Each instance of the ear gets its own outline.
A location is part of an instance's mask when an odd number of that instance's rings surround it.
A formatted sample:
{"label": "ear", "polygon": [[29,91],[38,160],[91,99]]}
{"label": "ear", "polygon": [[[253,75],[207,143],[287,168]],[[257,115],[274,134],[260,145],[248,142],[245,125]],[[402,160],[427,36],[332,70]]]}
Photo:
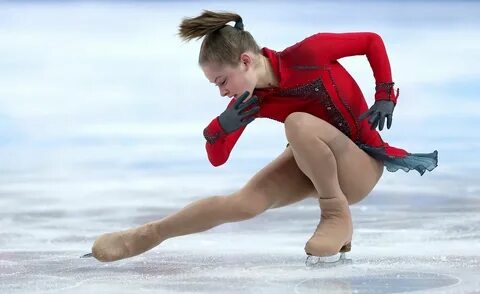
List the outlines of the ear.
{"label": "ear", "polygon": [[246,71],[253,67],[253,58],[250,52],[245,52],[240,55],[240,63],[241,67],[245,69]]}

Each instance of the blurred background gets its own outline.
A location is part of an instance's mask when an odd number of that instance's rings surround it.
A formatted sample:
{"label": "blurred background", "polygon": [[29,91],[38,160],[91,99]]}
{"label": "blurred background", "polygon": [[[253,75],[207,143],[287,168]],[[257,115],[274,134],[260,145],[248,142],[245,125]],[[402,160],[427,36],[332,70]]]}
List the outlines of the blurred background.
{"label": "blurred background", "polygon": [[[182,18],[197,16],[203,9],[232,11],[242,15],[245,27],[261,46],[279,51],[317,32],[373,31],[382,36],[389,56],[395,86],[401,89],[391,129],[381,131],[382,138],[391,145],[416,153],[439,152],[439,166],[421,176],[415,171],[386,172],[369,198],[352,209],[358,223],[358,240],[384,248],[386,256],[426,254],[439,258],[462,252],[479,255],[471,250],[479,247],[479,194],[480,102],[478,98],[480,70],[480,3],[475,1],[136,1],[0,1],[0,261],[0,278],[8,290],[17,289],[20,273],[34,275],[37,271],[26,261],[45,253],[62,268],[64,260],[88,252],[96,236],[106,232],[124,229],[163,217],[194,200],[213,195],[222,195],[235,191],[284,150],[286,141],[282,123],[260,118],[248,126],[224,165],[214,168],[208,160],[202,130],[228,105],[228,98],[221,97],[217,88],[207,80],[197,63],[201,40],[184,42],[176,35]],[[307,200],[278,212],[269,212],[255,220],[220,226],[204,234],[186,237],[193,242],[169,241],[146,255],[161,252],[207,250],[208,254],[229,253],[220,244],[228,243],[239,251],[254,254],[266,249],[251,244],[276,244],[278,250],[303,258],[303,246],[318,221],[318,205],[313,201]],[[374,78],[366,56],[355,56],[339,60],[358,82],[370,106],[374,103]],[[287,234],[260,236],[258,222],[272,231],[304,217],[305,229],[296,232],[302,237],[290,245],[284,243]],[[399,221],[409,219],[416,210],[419,222],[396,223],[384,230],[374,226],[387,207]],[[421,227],[424,211],[433,211],[431,227]],[[241,232],[258,241],[240,246],[241,240],[235,239]],[[438,240],[434,248],[418,249],[428,240]],[[366,246],[357,252],[365,259],[372,252]],[[364,236],[376,229],[376,242]],[[45,270],[49,264],[39,259],[38,266]],[[215,241],[202,239],[217,233]],[[197,241],[212,245],[198,248]],[[404,234],[392,233],[401,227]]]}

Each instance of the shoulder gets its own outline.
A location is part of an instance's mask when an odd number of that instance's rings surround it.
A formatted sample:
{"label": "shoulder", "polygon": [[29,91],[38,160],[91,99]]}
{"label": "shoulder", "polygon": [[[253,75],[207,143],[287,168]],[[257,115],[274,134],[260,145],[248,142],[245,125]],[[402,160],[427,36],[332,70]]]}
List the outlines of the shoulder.
{"label": "shoulder", "polygon": [[308,36],[291,45],[287,47],[283,50],[279,52],[280,56],[284,59],[291,59],[289,58],[298,59],[298,58],[305,59],[310,59],[318,57],[318,49],[321,45],[321,38],[322,34],[329,34],[327,33],[320,32]]}
{"label": "shoulder", "polygon": [[316,58],[324,61],[328,61],[328,57],[332,52],[336,52],[339,50],[359,45],[368,45],[368,42],[381,40],[381,36],[376,32],[343,32],[339,33],[333,32],[319,32],[308,36],[283,50],[282,53],[284,56],[295,55],[301,55],[307,58]]}
{"label": "shoulder", "polygon": [[359,40],[369,38],[381,38],[380,34],[373,32],[368,31],[364,32],[318,32],[314,34],[310,35],[306,37],[300,41],[285,49],[284,51],[289,51],[298,49],[309,50],[313,50],[320,47],[330,46],[338,41]]}
{"label": "shoulder", "polygon": [[311,35],[310,35],[306,37],[287,47],[283,50],[280,52],[286,54],[293,51],[301,49],[303,49],[313,41],[314,41],[314,37],[319,33]]}
{"label": "shoulder", "polygon": [[318,48],[327,44],[326,41],[332,38],[338,37],[343,34],[338,33],[322,32],[319,32],[312,34],[305,37],[299,41],[283,50],[282,53],[287,54],[291,52],[296,52],[300,51],[303,53],[315,52]]}

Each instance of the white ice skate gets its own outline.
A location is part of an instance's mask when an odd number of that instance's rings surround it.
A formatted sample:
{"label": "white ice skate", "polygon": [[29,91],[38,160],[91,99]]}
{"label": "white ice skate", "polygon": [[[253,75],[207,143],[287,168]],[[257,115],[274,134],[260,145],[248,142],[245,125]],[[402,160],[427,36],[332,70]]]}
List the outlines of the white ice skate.
{"label": "white ice skate", "polygon": [[80,257],[80,258],[84,258],[93,257],[93,253],[89,253],[85,254],[81,256]]}
{"label": "white ice skate", "polygon": [[307,253],[307,257],[305,263],[306,267],[326,267],[335,266],[339,264],[344,264],[353,262],[346,257],[346,253],[351,250],[351,243],[345,245],[340,249],[339,253],[333,255],[327,256],[317,256]]}

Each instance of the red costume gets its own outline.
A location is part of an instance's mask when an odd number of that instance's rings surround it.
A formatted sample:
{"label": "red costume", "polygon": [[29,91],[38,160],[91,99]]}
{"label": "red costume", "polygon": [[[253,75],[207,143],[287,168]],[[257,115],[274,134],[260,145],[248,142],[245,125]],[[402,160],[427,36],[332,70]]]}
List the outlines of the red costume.
{"label": "red costume", "polygon": [[[264,117],[283,122],[291,112],[306,112],[325,120],[345,134],[361,148],[373,157],[383,160],[388,170],[392,172],[401,168],[406,171],[415,169],[422,175],[427,169],[431,172],[437,165],[437,151],[428,154],[410,153],[402,149],[394,147],[383,141],[377,129],[371,129],[367,119],[359,120],[359,116],[368,110],[368,106],[358,84],[337,60],[344,57],[365,54],[372,69],[376,84],[375,100],[389,100],[397,104],[398,92],[394,96],[391,70],[384,43],[379,35],[371,32],[356,32],[354,33],[317,33],[279,52],[265,47],[260,51],[268,59],[279,82],[278,87],[255,89],[252,95],[258,96],[260,109],[254,117]],[[208,157],[213,166],[219,166],[226,162],[233,148],[246,126],[240,128],[227,135],[221,127],[217,115],[204,130]],[[237,100],[233,98],[227,108]]]}

